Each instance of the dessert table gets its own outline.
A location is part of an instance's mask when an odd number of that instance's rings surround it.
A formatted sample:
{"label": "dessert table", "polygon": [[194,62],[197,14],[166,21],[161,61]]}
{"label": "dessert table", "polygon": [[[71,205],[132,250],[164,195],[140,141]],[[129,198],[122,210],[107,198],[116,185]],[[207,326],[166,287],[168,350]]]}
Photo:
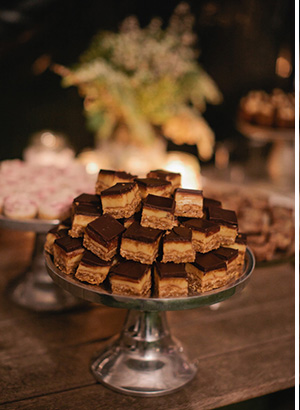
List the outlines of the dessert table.
{"label": "dessert table", "polygon": [[0,308],[0,409],[104,409],[186,409],[212,409],[282,390],[294,386],[294,265],[290,263],[256,267],[249,282],[243,291],[218,305],[214,305],[216,309],[204,307],[187,310],[167,312],[168,321],[173,335],[179,338],[190,359],[197,363],[198,371],[195,378],[179,391],[165,396],[148,398],[127,396],[110,390],[97,382],[90,371],[91,356],[105,348],[109,339],[120,332],[127,312],[122,309],[91,304],[68,312],[52,313],[35,313],[15,305],[6,294],[7,284],[24,271],[30,262],[34,241],[33,233],[0,229],[0,287],[1,291]]}

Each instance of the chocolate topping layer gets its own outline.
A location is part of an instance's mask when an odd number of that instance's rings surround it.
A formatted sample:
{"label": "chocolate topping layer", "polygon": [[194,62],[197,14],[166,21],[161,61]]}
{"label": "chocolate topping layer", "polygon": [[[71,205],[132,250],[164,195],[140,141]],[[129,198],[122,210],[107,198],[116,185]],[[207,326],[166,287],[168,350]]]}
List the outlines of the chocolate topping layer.
{"label": "chocolate topping layer", "polygon": [[238,255],[238,251],[237,249],[221,247],[213,251],[212,252],[212,253],[223,260],[230,262],[235,259]]}
{"label": "chocolate topping layer", "polygon": [[66,236],[56,239],[54,243],[56,244],[66,252],[71,252],[76,250],[82,248],[82,238],[73,238],[69,236]]}
{"label": "chocolate topping layer", "polygon": [[192,230],[186,227],[174,227],[170,233],[167,233],[164,237],[164,242],[190,242],[192,239]]}
{"label": "chocolate topping layer", "polygon": [[81,263],[91,266],[109,266],[111,265],[111,261],[106,261],[101,259],[97,256],[88,250],[85,250],[82,258]]}
{"label": "chocolate topping layer", "polygon": [[165,170],[159,169],[158,170],[154,170],[150,171],[147,175],[147,177],[155,177],[155,176],[162,179],[170,178],[174,178],[174,177],[182,175],[180,173],[176,173]]}
{"label": "chocolate topping layer", "polygon": [[123,232],[125,231],[124,226],[115,219],[109,214],[104,214],[92,222],[87,225],[86,229],[86,233],[96,240],[100,239],[106,243],[108,243],[114,239]]}
{"label": "chocolate topping layer", "polygon": [[144,201],[144,207],[157,209],[167,211],[173,213],[174,213],[175,207],[175,202],[173,198],[168,198],[155,195],[149,194]]}
{"label": "chocolate topping layer", "polygon": [[67,227],[66,229],[59,228],[59,225],[56,226],[48,231],[48,233],[51,233],[57,236],[58,238],[63,237],[68,235],[68,231]]}
{"label": "chocolate topping layer", "polygon": [[221,259],[215,255],[211,252],[203,254],[201,253],[196,253],[196,258],[194,263],[192,264],[195,266],[199,269],[204,272],[208,272],[212,270],[226,268],[226,263]]}
{"label": "chocolate topping layer", "polygon": [[163,232],[162,230],[152,228],[148,227],[142,227],[139,223],[135,221],[130,226],[123,234],[123,238],[126,238],[135,240],[143,242],[150,243],[155,242]]}
{"label": "chocolate topping layer", "polygon": [[204,233],[207,235],[209,235],[217,232],[220,231],[220,225],[216,223],[209,221],[205,219],[191,219],[183,222],[184,226]]}
{"label": "chocolate topping layer", "polygon": [[225,225],[231,227],[237,227],[238,223],[237,219],[236,214],[234,211],[220,208],[221,207],[212,206],[208,208],[208,219],[211,221],[218,222],[223,225]]}
{"label": "chocolate topping layer", "polygon": [[211,206],[221,207],[222,205],[220,201],[210,198],[204,197],[203,200],[203,207],[207,208]]}
{"label": "chocolate topping layer", "polygon": [[74,214],[77,214],[91,216],[100,216],[102,212],[101,207],[102,206],[96,206],[92,204],[84,203],[78,203],[80,204],[75,204],[74,209]]}
{"label": "chocolate topping layer", "polygon": [[61,226],[62,225],[67,227],[71,227],[72,223],[71,217],[69,217],[67,218],[62,221],[61,221],[59,225]]}
{"label": "chocolate topping layer", "polygon": [[153,178],[138,178],[135,180],[137,183],[137,184],[146,188],[147,187],[154,187],[163,186],[161,187],[169,186],[172,184],[170,183],[172,182],[161,179]]}
{"label": "chocolate topping layer", "polygon": [[238,233],[238,235],[236,237],[235,241],[236,243],[246,245],[247,241],[247,235],[243,233]]}
{"label": "chocolate topping layer", "polygon": [[102,191],[101,194],[102,198],[104,196],[112,196],[121,195],[128,192],[134,188],[135,184],[134,182],[129,182],[127,183],[117,183],[113,186]]}
{"label": "chocolate topping layer", "polygon": [[131,181],[132,180],[137,176],[135,175],[133,175],[124,171],[120,171],[110,170],[101,169],[99,172],[99,174],[114,175],[120,178],[124,179],[128,180],[127,179]]}
{"label": "chocolate topping layer", "polygon": [[113,266],[110,270],[110,275],[112,276],[117,275],[119,276],[124,277],[129,280],[137,282],[147,273],[151,266],[152,265],[141,264],[141,263],[129,260],[125,260],[127,261],[123,261],[118,264]]}
{"label": "chocolate topping layer", "polygon": [[181,188],[177,188],[175,191],[175,196],[178,192],[179,194],[192,195],[203,196],[203,191],[201,190],[191,189]]}
{"label": "chocolate topping layer", "polygon": [[183,263],[176,264],[172,262],[166,263],[156,262],[155,265],[160,278],[176,278],[174,277],[181,278],[186,278],[185,264]]}
{"label": "chocolate topping layer", "polygon": [[73,202],[75,205],[80,204],[91,204],[96,206],[100,206],[101,205],[100,198],[98,195],[89,194],[85,193],[82,193],[73,200]]}

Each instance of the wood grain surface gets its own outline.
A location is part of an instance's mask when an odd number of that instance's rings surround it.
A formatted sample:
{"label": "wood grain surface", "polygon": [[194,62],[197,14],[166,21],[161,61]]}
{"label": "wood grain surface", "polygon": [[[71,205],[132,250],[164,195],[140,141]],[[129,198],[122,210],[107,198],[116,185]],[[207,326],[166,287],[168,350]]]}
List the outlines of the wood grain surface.
{"label": "wood grain surface", "polygon": [[22,272],[30,262],[34,234],[5,230],[0,230],[0,361],[0,409],[86,409],[117,410],[122,409],[141,410],[145,409],[176,410],[212,409],[288,388],[294,386],[294,267],[291,263],[255,269],[249,284],[241,293],[222,303],[214,310],[208,307],[167,313],[172,335],[179,339],[191,359],[196,360],[199,368],[195,379],[178,392],[163,397],[149,398],[132,397],[113,392],[96,382],[89,369],[90,362],[95,353],[105,347],[110,337],[120,332],[127,311],[89,304],[88,308],[66,313],[40,314],[31,312],[17,306],[7,298],[7,284]]}

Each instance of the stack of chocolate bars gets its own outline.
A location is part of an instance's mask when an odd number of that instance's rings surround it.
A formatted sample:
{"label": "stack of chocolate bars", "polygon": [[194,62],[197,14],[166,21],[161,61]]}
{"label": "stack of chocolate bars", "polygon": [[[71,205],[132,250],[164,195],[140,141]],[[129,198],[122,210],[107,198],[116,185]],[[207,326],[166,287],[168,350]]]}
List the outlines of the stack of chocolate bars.
{"label": "stack of chocolate bars", "polygon": [[100,170],[94,195],[84,193],[74,199],[70,218],[48,232],[44,249],[53,256],[54,264],[64,273],[73,275],[80,281],[95,285],[108,284],[112,293],[124,295],[146,297],[179,297],[197,294],[221,287],[238,278],[242,274],[246,247],[246,236],[238,232],[238,222],[234,211],[222,208],[221,202],[203,196],[202,190],[187,189],[181,188],[181,175],[163,170],[150,171],[144,179],[122,171]]}

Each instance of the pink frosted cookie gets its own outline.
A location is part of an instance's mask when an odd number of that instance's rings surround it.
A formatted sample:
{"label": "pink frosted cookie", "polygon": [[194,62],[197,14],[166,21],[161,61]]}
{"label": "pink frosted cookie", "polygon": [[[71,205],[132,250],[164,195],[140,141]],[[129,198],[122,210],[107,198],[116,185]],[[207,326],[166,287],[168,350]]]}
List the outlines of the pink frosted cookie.
{"label": "pink frosted cookie", "polygon": [[31,219],[36,217],[37,211],[37,206],[36,202],[29,197],[29,195],[22,193],[16,193],[8,196],[4,199],[3,210],[4,215],[9,218],[21,220],[26,219]]}
{"label": "pink frosted cookie", "polygon": [[38,217],[41,219],[45,219],[49,220],[54,219],[59,219],[61,220],[66,218],[70,215],[70,211],[72,203],[72,199],[68,196],[58,194],[54,194],[53,196],[46,198],[44,202],[40,203],[38,211]]}

